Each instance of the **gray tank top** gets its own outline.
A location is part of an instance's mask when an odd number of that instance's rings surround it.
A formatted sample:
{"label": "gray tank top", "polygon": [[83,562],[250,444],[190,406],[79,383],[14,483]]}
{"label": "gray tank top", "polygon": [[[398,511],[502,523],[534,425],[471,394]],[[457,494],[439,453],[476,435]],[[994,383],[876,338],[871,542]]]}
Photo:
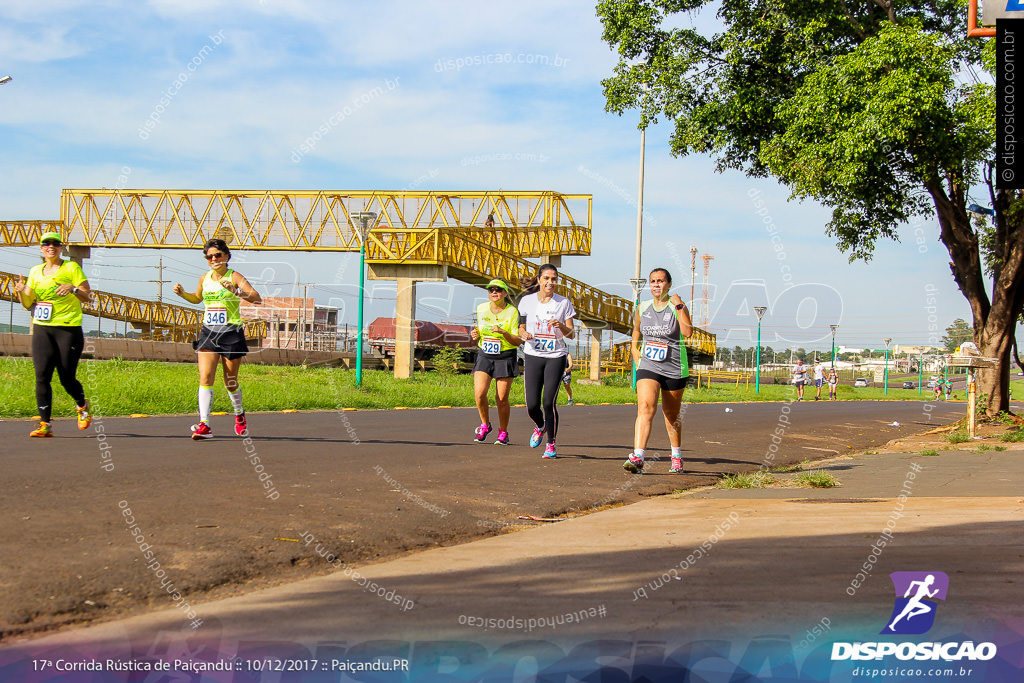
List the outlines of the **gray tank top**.
{"label": "gray tank top", "polygon": [[641,359],[638,370],[646,370],[668,378],[685,378],[689,376],[688,360],[684,341],[673,305],[669,303],[660,311],[655,309],[653,299],[641,303],[639,307],[640,327],[643,343],[641,350]]}

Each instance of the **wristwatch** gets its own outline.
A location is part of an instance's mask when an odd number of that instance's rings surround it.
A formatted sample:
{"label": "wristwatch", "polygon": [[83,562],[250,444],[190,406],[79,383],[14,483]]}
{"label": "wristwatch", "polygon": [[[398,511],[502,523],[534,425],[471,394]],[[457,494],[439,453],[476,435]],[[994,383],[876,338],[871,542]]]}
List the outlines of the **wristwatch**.
{"label": "wristwatch", "polygon": [[76,286],[73,286],[72,291],[73,294],[77,294],[79,290],[80,289]]}
{"label": "wristwatch", "polygon": [[675,306],[676,311],[677,310],[681,310],[685,308],[685,303],[680,303]]}

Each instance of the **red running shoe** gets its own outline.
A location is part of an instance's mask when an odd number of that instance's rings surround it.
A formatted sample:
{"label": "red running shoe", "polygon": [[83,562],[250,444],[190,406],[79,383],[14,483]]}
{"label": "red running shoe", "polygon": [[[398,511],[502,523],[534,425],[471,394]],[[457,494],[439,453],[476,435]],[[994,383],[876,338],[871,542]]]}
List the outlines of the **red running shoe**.
{"label": "red running shoe", "polygon": [[193,440],[203,440],[213,438],[212,430],[206,422],[201,422],[191,427]]}

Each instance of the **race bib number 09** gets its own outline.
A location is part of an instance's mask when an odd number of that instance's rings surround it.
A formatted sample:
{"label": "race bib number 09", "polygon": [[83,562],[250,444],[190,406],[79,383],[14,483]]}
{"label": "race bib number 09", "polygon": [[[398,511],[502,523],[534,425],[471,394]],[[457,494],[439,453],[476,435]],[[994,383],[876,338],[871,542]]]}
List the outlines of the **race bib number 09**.
{"label": "race bib number 09", "polygon": [[556,337],[553,335],[547,335],[535,334],[533,338],[533,345],[535,350],[539,352],[554,352],[556,347]]}
{"label": "race bib number 09", "polygon": [[667,357],[667,353],[668,345],[665,343],[647,341],[644,345],[644,350],[643,357],[649,360],[659,362],[664,361]]}
{"label": "race bib number 09", "polygon": [[496,355],[500,353],[501,349],[501,343],[499,339],[495,338],[483,337],[481,341],[481,349],[484,354],[491,355]]}
{"label": "race bib number 09", "polygon": [[48,322],[52,319],[53,309],[52,303],[48,302],[37,302],[34,307],[33,316],[36,321],[43,322]]}
{"label": "race bib number 09", "polygon": [[209,306],[206,310],[204,318],[204,325],[211,326],[223,326],[228,324],[227,317],[227,311],[225,307],[215,306]]}

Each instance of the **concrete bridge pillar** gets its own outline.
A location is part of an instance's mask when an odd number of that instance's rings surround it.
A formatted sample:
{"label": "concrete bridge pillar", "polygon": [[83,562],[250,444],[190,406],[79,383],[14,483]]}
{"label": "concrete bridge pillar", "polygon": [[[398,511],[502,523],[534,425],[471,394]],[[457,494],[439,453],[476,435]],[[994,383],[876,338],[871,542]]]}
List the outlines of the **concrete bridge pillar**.
{"label": "concrete bridge pillar", "polygon": [[591,334],[589,354],[589,379],[595,381],[600,381],[600,365],[601,359],[600,354],[601,348],[602,332],[605,326],[601,321],[582,321],[583,326],[590,330]]}
{"label": "concrete bridge pillar", "polygon": [[414,370],[416,317],[415,309],[416,299],[416,282],[421,281],[447,281],[447,267],[439,265],[368,264],[368,278],[374,280],[395,280],[397,289],[396,295],[395,378],[407,379],[411,377]]}

